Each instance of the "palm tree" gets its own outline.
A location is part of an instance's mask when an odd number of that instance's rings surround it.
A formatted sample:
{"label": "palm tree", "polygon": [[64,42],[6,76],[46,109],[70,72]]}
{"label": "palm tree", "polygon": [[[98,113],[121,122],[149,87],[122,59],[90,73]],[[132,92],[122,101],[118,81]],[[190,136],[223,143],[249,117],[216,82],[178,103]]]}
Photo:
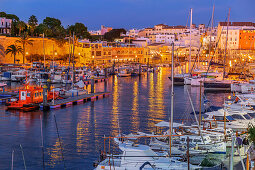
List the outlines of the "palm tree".
{"label": "palm tree", "polygon": [[16,43],[18,43],[22,45],[23,49],[23,63],[24,65],[24,61],[26,53],[25,54],[26,50],[25,52],[25,46],[28,45],[33,45],[33,40],[31,40],[27,34],[28,33],[24,33],[22,37],[20,37],[17,41],[16,39]]}
{"label": "palm tree", "polygon": [[5,52],[3,45],[0,44],[0,56],[4,56],[5,55],[4,50]]}
{"label": "palm tree", "polygon": [[26,28],[26,23],[23,21],[18,21],[17,26],[17,27],[19,30],[19,36],[20,36],[22,31]]}
{"label": "palm tree", "polygon": [[5,52],[6,55],[10,53],[14,56],[14,63],[15,65],[16,58],[15,58],[17,54],[22,53],[23,53],[23,49],[19,46],[13,45],[9,45],[11,46],[8,46]]}

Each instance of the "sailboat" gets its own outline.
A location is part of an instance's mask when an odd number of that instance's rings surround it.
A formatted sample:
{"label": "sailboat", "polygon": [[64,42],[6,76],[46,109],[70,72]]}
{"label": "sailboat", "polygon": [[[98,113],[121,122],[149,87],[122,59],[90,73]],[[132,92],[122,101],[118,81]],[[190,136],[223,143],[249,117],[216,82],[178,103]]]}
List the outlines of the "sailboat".
{"label": "sailboat", "polygon": [[[190,45],[189,54],[189,73],[176,74],[173,79],[174,79],[174,85],[190,85],[191,75],[190,76],[191,68],[191,37],[192,21],[192,7],[190,11],[190,17],[191,15],[190,20],[190,43],[189,47]],[[171,79],[173,78],[169,77],[170,80],[173,80]]]}
{"label": "sailboat", "polygon": [[[105,169],[109,170],[113,168],[117,170],[130,170],[151,169],[151,170],[156,169],[166,170],[185,169],[197,169],[202,168],[199,166],[191,165],[188,163],[180,161],[178,157],[172,157],[171,150],[172,139],[173,121],[173,94],[174,96],[173,89],[173,80],[172,82],[172,91],[171,114],[169,118],[169,125],[171,130],[169,136],[166,136],[170,138],[169,142],[170,148],[169,156],[167,152],[159,154],[153,151],[149,146],[140,144],[135,144],[128,140],[124,140],[128,138],[126,137],[122,138],[121,134],[114,138],[115,143],[118,144],[119,149],[122,151],[122,154],[116,155],[108,155],[102,157],[105,159],[100,160],[98,165],[96,169]],[[172,78],[174,74],[173,68],[174,62],[174,53],[172,50]],[[137,139],[132,134],[131,139]],[[174,49],[174,43],[173,45],[173,51]],[[170,158],[167,157],[170,156]]]}
{"label": "sailboat", "polygon": [[228,37],[229,21],[230,13],[230,9],[228,15],[227,29],[226,36],[225,51],[224,64],[224,68],[222,80],[216,81],[210,81],[204,82],[204,90],[207,91],[231,91],[231,88],[232,80],[228,80],[224,79],[226,75],[226,59],[227,49]]}

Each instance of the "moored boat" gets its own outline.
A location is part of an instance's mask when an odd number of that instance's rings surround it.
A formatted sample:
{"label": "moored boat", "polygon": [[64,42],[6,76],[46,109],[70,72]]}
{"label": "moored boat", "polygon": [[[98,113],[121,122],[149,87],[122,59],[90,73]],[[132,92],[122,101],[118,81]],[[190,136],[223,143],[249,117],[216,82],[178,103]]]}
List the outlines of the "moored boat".
{"label": "moored boat", "polygon": [[[19,90],[19,99],[16,101],[9,103],[8,104],[7,109],[10,110],[17,110],[30,111],[35,110],[39,108],[39,103],[42,103],[43,101],[43,89],[42,87],[26,85],[24,89]],[[48,92],[47,96],[47,100],[52,100],[54,95],[54,99],[56,99],[58,97],[58,93],[55,93],[55,91],[53,96],[53,92]]]}

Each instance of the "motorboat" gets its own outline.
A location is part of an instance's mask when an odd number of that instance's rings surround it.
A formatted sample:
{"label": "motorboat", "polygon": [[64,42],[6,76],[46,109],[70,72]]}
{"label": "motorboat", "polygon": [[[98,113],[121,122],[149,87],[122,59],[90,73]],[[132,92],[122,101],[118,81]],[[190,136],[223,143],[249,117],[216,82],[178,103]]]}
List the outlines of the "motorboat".
{"label": "motorboat", "polygon": [[[158,154],[152,150],[149,146],[138,144],[132,144],[124,142],[119,144],[119,148],[122,152],[122,154],[116,155],[106,155],[102,161],[101,159],[96,168],[96,170],[102,169],[109,170],[114,168],[116,170],[134,170],[149,169],[153,170],[157,169],[164,170],[172,170],[181,169],[185,170],[188,169],[188,164],[185,162],[180,161],[178,157],[173,157],[169,158],[164,155],[163,156]],[[190,168],[192,170],[201,168],[200,166],[192,165],[191,163]]]}

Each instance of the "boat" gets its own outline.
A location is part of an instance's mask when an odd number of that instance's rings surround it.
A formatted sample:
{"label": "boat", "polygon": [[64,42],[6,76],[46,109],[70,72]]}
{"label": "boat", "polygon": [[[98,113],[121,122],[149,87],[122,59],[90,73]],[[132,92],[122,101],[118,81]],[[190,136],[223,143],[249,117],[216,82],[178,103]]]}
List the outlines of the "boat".
{"label": "boat", "polygon": [[[174,170],[179,169],[184,170],[188,169],[188,163],[180,161],[178,157],[174,157],[168,158],[166,154],[160,155],[155,152],[151,150],[149,146],[138,144],[140,145],[123,142],[119,144],[119,148],[122,152],[122,154],[116,155],[106,155],[101,157],[105,159],[100,160],[98,164],[96,164],[96,170],[104,169],[107,170],[113,169],[118,170],[134,170],[149,169],[153,170],[157,169],[166,170]],[[190,164],[190,169],[193,170],[201,168],[202,167]]]}
{"label": "boat", "polygon": [[[19,99],[16,101],[8,103],[7,110],[17,110],[28,111],[32,111],[38,109],[39,109],[39,104],[43,102],[43,88],[41,87],[35,86],[25,85],[25,88],[20,90],[19,91]],[[54,95],[54,98],[55,100],[58,96],[58,93],[54,92],[49,92],[47,94],[47,100],[52,100]]]}
{"label": "boat", "polygon": [[[184,84],[185,78],[191,77],[190,76],[190,74],[188,73],[184,73],[186,74],[176,74],[174,77],[174,85],[184,85],[185,83]],[[171,77],[167,77],[171,80],[172,80]]]}
{"label": "boat", "polygon": [[232,80],[224,80],[218,81],[220,80],[212,81],[214,80],[210,81],[204,82],[204,90],[207,91],[231,91],[231,88]]}
{"label": "boat", "polygon": [[131,73],[126,69],[121,69],[118,74],[118,77],[130,77],[131,75]]}
{"label": "boat", "polygon": [[20,70],[12,72],[11,79],[12,82],[21,82],[25,80],[27,76],[27,70]]}

